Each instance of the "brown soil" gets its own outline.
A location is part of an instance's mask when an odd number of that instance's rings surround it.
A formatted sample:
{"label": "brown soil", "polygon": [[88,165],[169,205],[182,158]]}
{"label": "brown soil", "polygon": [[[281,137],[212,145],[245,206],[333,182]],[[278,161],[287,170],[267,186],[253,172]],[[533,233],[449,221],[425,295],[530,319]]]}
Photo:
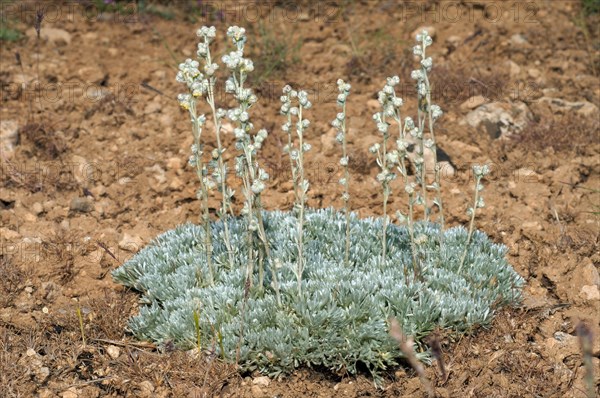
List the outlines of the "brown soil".
{"label": "brown soil", "polygon": [[[368,103],[389,75],[401,75],[407,111],[415,111],[410,74],[413,65],[411,32],[420,26],[435,26],[433,83],[440,89],[456,84],[437,99],[446,113],[440,123],[439,142],[457,168],[443,189],[449,224],[467,224],[466,210],[471,193],[470,164],[493,163],[494,173],[485,185],[486,207],[478,217],[477,226],[508,248],[510,261],[527,282],[522,307],[502,311],[490,327],[463,336],[443,335],[443,354],[450,374],[445,382],[434,365],[426,370],[440,397],[585,397],[584,366],[575,327],[582,320],[592,329],[596,389],[600,379],[600,300],[598,296],[600,173],[600,149],[597,108],[591,115],[574,117],[550,111],[537,101],[542,95],[600,105],[598,16],[582,17],[577,1],[491,2],[429,1],[404,3],[389,1],[304,2],[295,9],[285,2],[262,3],[263,18],[256,19],[255,8],[236,2],[224,15],[212,10],[192,23],[188,6],[165,8],[152,2],[154,13],[97,13],[92,7],[85,18],[80,4],[47,10],[39,43],[34,28],[36,3],[25,3],[10,18],[16,28],[30,33],[17,42],[3,42],[0,55],[1,119],[19,124],[19,141],[13,151],[3,151],[0,207],[2,255],[0,265],[0,397],[204,397],[425,397],[419,380],[410,368],[390,369],[383,391],[364,375],[341,377],[317,370],[301,369],[288,377],[259,386],[255,375],[239,375],[233,366],[176,351],[163,353],[126,335],[126,319],[137,311],[137,295],[112,282],[110,272],[156,235],[179,224],[198,220],[197,178],[186,162],[192,138],[188,121],[174,99],[181,88],[174,80],[177,62],[195,53],[195,29],[214,22],[221,38],[227,25],[246,25],[257,66],[260,101],[254,112],[254,124],[270,131],[262,156],[273,177],[263,201],[268,209],[288,209],[293,201],[278,114],[280,88],[287,82],[310,91],[314,105],[308,139],[314,149],[309,153],[312,207],[340,206],[336,147],[328,123],[335,115],[336,78],[347,78],[353,85],[349,108],[353,208],[363,216],[380,214],[380,195],[375,182],[376,165],[367,148],[377,139]],[[481,94],[497,101],[522,100],[533,111],[534,121],[517,138],[493,140],[486,134],[460,124],[466,113],[461,105],[468,97]],[[287,65],[259,48],[268,33],[288,46]],[[45,27],[65,29],[70,39],[44,40]],[[404,197],[393,198],[391,207],[404,207]],[[506,61],[515,62],[521,70],[511,74]],[[78,314],[80,310],[86,341],[83,345]],[[467,13],[456,20],[457,6]],[[163,18],[170,11],[175,19]]]}

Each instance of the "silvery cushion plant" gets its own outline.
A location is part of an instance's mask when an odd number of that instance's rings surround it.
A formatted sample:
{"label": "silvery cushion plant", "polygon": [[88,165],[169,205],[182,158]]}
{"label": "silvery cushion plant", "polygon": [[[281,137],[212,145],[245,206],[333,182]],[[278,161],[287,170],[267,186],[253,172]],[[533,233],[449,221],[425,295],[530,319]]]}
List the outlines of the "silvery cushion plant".
{"label": "silvery cushion plant", "polygon": [[[378,381],[382,370],[397,364],[403,354],[389,335],[391,317],[398,319],[405,335],[414,337],[420,360],[428,357],[422,340],[436,327],[464,331],[476,325],[488,325],[497,307],[518,303],[523,280],[506,261],[507,247],[492,242],[486,235],[474,228],[475,210],[483,207],[481,193],[488,166],[475,166],[475,189],[468,230],[461,226],[445,229],[443,223],[439,168],[435,160],[432,182],[423,160],[424,150],[436,148],[433,125],[441,117],[441,109],[432,103],[428,75],[433,62],[424,55],[432,40],[425,31],[420,34],[414,52],[421,57],[421,68],[414,72],[420,102],[416,121],[400,114],[403,103],[394,90],[400,78],[390,76],[378,97],[382,109],[372,117],[382,141],[371,148],[381,169],[377,177],[383,192],[383,217],[360,219],[350,211],[350,177],[346,135],[346,108],[351,86],[339,79],[337,104],[342,108],[332,123],[338,133],[336,139],[341,145],[341,194],[344,210],[305,208],[310,186],[304,172],[304,155],[310,148],[304,133],[309,126],[305,113],[312,105],[306,91],[283,87],[281,114],[285,117],[282,132],[288,137],[284,150],[289,157],[295,199],[292,211],[265,211],[260,199],[269,177],[256,159],[268,132],[254,129],[249,112],[258,99],[244,84],[253,67],[252,61],[244,57],[245,29],[231,26],[227,33],[235,49],[221,58],[230,74],[225,83],[225,91],[233,96],[236,106],[228,111],[216,107],[214,95],[218,66],[210,55],[210,44],[216,36],[215,28],[202,27],[198,33],[202,40],[197,49],[200,61],[188,60],[181,64],[177,79],[186,85],[188,92],[179,96],[180,105],[189,112],[194,140],[190,161],[200,180],[201,225],[185,224],[163,234],[113,273],[114,280],[141,292],[140,314],[130,321],[129,328],[136,337],[186,349],[195,348],[239,364],[241,370],[262,372],[274,376],[291,371],[298,366],[322,366],[340,373],[354,373],[366,367]],[[235,123],[235,171],[242,181],[243,208],[239,217],[234,215],[230,203],[235,193],[230,187],[220,139],[221,120],[226,117]],[[200,98],[205,98],[212,115],[218,145],[206,154],[202,133],[207,117],[198,114]],[[407,196],[407,210],[397,212],[398,224],[388,218],[388,199],[395,191]],[[208,218],[207,197],[217,187],[222,205],[216,221]],[[422,206],[424,220],[415,219],[415,207]],[[407,147],[416,143],[416,156],[408,156]],[[433,205],[437,207],[437,222],[432,222]],[[393,188],[398,172],[400,189]],[[410,165],[417,171],[413,176],[407,171]],[[431,202],[427,199],[430,190],[434,192]]]}

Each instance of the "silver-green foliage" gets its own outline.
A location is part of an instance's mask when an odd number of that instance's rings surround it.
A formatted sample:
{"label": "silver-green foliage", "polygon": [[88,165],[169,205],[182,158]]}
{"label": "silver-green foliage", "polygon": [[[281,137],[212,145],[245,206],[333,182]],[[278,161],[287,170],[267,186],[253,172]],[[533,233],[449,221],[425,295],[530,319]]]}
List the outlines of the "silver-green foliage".
{"label": "silver-green foliage", "polygon": [[[227,249],[220,236],[224,229],[223,220],[211,223],[213,263],[219,271],[214,276],[214,284],[210,283],[206,252],[203,248],[205,228],[187,223],[163,234],[113,273],[114,280],[142,292],[140,314],[130,321],[129,328],[136,337],[161,343],[171,342],[182,348],[194,348],[197,342],[194,314],[199,314],[202,340],[224,357],[233,360],[239,345],[239,357],[242,370],[257,370],[272,375],[291,371],[294,367],[320,365],[333,370],[357,371],[357,366],[366,366],[374,375],[395,363],[402,356],[396,344],[388,335],[388,318],[397,317],[407,335],[412,335],[418,341],[437,326],[462,331],[476,325],[488,325],[497,306],[517,303],[523,280],[506,261],[507,247],[491,242],[483,232],[474,231],[462,268],[461,261],[467,238],[467,229],[456,227],[443,231],[443,247],[439,246],[439,225],[431,223],[414,223],[414,235],[418,236],[416,254],[419,258],[422,278],[405,281],[404,268],[413,264],[409,234],[406,228],[390,224],[387,232],[388,246],[385,261],[381,261],[381,218],[360,219],[353,213],[350,218],[353,241],[349,254],[350,266],[344,264],[346,221],[344,212],[331,209],[307,210],[305,221],[304,276],[300,295],[293,270],[298,256],[295,241],[296,216],[288,212],[271,211],[263,213],[265,229],[272,250],[265,270],[278,270],[281,305],[277,304],[269,271],[265,274],[264,289],[259,289],[257,276],[244,308],[245,265],[248,241],[245,237],[245,219],[226,218],[236,256],[233,264],[229,263]],[[223,338],[223,353],[214,337],[220,332]],[[244,316],[243,340],[238,334]]]}

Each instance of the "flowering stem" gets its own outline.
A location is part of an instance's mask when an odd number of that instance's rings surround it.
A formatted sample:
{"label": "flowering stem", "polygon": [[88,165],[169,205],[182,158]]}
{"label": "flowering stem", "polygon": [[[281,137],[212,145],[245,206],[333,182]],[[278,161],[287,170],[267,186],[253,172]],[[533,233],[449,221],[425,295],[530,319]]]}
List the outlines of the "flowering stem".
{"label": "flowering stem", "polygon": [[191,101],[189,111],[191,117],[195,147],[197,148],[196,159],[195,163],[197,175],[200,181],[201,191],[201,221],[204,227],[205,232],[204,241],[209,277],[209,282],[212,286],[214,282],[214,276],[212,260],[212,237],[208,204],[208,188],[205,179],[210,177],[204,175],[204,168],[202,164],[202,157],[200,137],[201,137],[201,130],[196,113],[196,101]]}
{"label": "flowering stem", "polygon": [[[410,189],[408,174],[405,163],[407,142],[406,141],[406,124],[402,124],[402,118],[399,110],[397,110],[395,118],[398,123],[400,139],[398,143],[400,152],[399,163],[398,168],[404,179],[405,192],[407,193],[408,199],[409,211],[407,219],[411,246],[411,252],[413,269],[417,269],[416,250],[414,238],[414,225],[413,192],[411,187]],[[407,270],[405,265],[404,269],[405,281],[408,284]]]}
{"label": "flowering stem", "polygon": [[298,130],[297,128],[299,142],[298,161],[298,176],[300,183],[300,188],[299,197],[300,201],[299,205],[298,226],[298,268],[297,272],[298,294],[301,295],[302,289],[302,276],[304,268],[303,245],[304,212],[305,201],[304,180],[303,155],[304,151],[302,119],[302,113],[303,107],[299,104],[298,119]]}
{"label": "flowering stem", "polygon": [[[218,157],[217,159],[219,171],[220,187],[222,195],[222,201],[221,205],[220,216],[223,222],[224,230],[224,239],[227,250],[230,265],[233,267],[234,263],[234,257],[232,248],[228,223],[227,221],[229,204],[228,191],[226,181],[226,176],[227,174],[222,155],[223,153],[220,134],[221,128],[221,122],[217,117],[214,96],[214,90],[215,78],[210,78],[209,83],[207,101],[211,108],[212,112],[216,138],[217,142]],[[210,52],[208,52],[208,61],[210,64]]]}
{"label": "flowering stem", "polygon": [[[411,249],[413,268],[413,273],[416,273],[417,266],[415,241],[414,234],[414,229],[413,220],[414,216],[413,203],[413,194],[409,194],[409,213],[408,222],[410,239],[411,245]],[[404,272],[405,278],[405,282],[407,279],[407,271],[405,266]]]}
{"label": "flowering stem", "polygon": [[426,96],[428,111],[428,120],[429,130],[433,144],[431,148],[433,153],[434,169],[434,177],[436,193],[436,201],[439,209],[440,239],[440,246],[442,242],[445,221],[441,191],[441,182],[440,169],[437,156],[437,144],[434,132],[434,126],[431,105],[431,94],[430,83],[426,73],[424,73],[424,78],[427,89],[427,96]]}
{"label": "flowering stem", "polygon": [[474,227],[474,223],[476,210],[478,206],[479,200],[479,196],[480,188],[479,190],[480,183],[482,176],[477,174],[475,178],[476,180],[475,189],[473,201],[473,206],[471,210],[469,228],[467,238],[464,249],[463,253],[458,270],[460,272],[464,264],[472,236]]}
{"label": "flowering stem", "polygon": [[424,157],[424,142],[423,138],[424,124],[424,118],[422,115],[422,111],[419,105],[418,110],[418,122],[419,136],[418,140],[420,155],[423,161],[421,165],[420,174],[421,191],[424,209],[424,221],[429,222],[429,212],[427,194],[426,166],[426,164]]}
{"label": "flowering stem", "polygon": [[[389,197],[389,182],[387,178],[387,174],[385,174],[385,177],[382,183],[383,187],[383,216],[382,239],[382,256],[381,260],[382,264],[385,264],[386,257],[387,251],[387,205]],[[383,134],[383,137],[381,163],[382,170],[387,171],[387,144],[388,136],[387,132]],[[382,123],[385,123],[385,114],[382,117]]]}
{"label": "flowering stem", "polygon": [[344,198],[345,224],[346,222],[345,229],[345,265],[349,266],[350,237],[350,220],[349,197],[348,187],[349,181],[348,159],[347,150],[346,127],[346,102],[344,102],[343,107],[343,111],[344,117],[341,128],[342,128],[343,139],[342,144],[342,153],[343,159],[347,159],[344,166],[344,177],[345,184],[344,189],[345,193]]}

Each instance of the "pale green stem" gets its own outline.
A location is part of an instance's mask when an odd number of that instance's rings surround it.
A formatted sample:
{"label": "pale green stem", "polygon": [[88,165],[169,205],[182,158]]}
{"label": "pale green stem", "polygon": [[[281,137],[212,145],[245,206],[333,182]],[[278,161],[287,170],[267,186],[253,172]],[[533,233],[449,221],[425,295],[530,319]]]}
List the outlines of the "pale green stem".
{"label": "pale green stem", "polygon": [[424,117],[422,117],[422,112],[419,104],[418,111],[418,125],[420,138],[418,138],[419,142],[420,155],[423,161],[421,165],[420,175],[421,183],[421,188],[424,210],[424,221],[429,221],[429,212],[427,194],[426,166],[425,159],[423,134],[424,130]]}
{"label": "pale green stem", "polygon": [[[228,216],[228,199],[227,194],[226,171],[222,155],[222,146],[220,134],[221,126],[221,122],[217,119],[214,95],[214,91],[215,79],[211,77],[208,81],[209,81],[207,101],[212,110],[213,120],[219,155],[217,161],[218,161],[219,173],[221,178],[220,185],[222,196],[221,214],[223,218],[222,222],[224,227],[224,235],[225,244],[228,254],[229,262],[232,268],[234,265],[234,257],[231,242],[229,228],[227,220]],[[207,49],[207,64],[212,64],[211,56],[207,38],[205,38],[205,42]]]}
{"label": "pale green stem", "polygon": [[[204,180],[201,156],[196,155],[196,172],[200,181],[201,191],[201,221],[204,227],[205,232],[205,236],[204,240],[207,259],[207,265],[209,273],[209,282],[212,286],[214,283],[214,276],[212,260],[212,241],[209,210],[208,205],[208,190]],[[192,119],[192,125],[195,145],[198,151],[200,151],[200,146],[201,128],[197,120],[197,115],[195,103],[192,99],[189,112]]]}
{"label": "pale green stem", "polygon": [[440,246],[442,242],[445,221],[441,191],[441,179],[437,155],[437,144],[434,132],[434,126],[431,109],[431,95],[429,79],[425,73],[425,80],[427,88],[427,95],[428,117],[429,130],[433,144],[432,148],[434,164],[434,180],[436,183],[436,199],[438,204],[439,210],[440,238]]}
{"label": "pale green stem", "polygon": [[472,236],[474,227],[475,215],[479,198],[479,189],[478,189],[482,177],[476,177],[475,189],[472,209],[468,232],[467,239],[462,257],[460,263],[458,270],[460,272],[464,264]]}
{"label": "pale green stem", "polygon": [[[350,238],[350,211],[349,206],[348,199],[344,199],[345,219],[346,224],[345,229],[346,240],[345,243],[345,265],[349,266]],[[342,122],[343,141],[342,144],[342,154],[343,158],[347,159],[347,150],[346,127],[346,101],[343,104],[343,110],[344,118]],[[349,176],[348,163],[344,167],[344,179],[345,181],[344,188],[346,195],[349,195]]]}
{"label": "pale green stem", "polygon": [[299,187],[300,191],[299,194],[300,204],[298,220],[298,267],[297,271],[298,293],[300,297],[302,290],[302,276],[304,268],[303,245],[304,210],[305,202],[305,193],[303,187],[304,185],[303,148],[302,106],[299,103],[298,122],[299,129],[298,132],[299,144],[298,157]]}
{"label": "pale green stem", "polygon": [[[382,240],[382,257],[381,261],[382,265],[385,264],[387,252],[387,204],[389,197],[389,183],[386,179],[382,182],[383,188],[383,217]],[[388,136],[387,132],[383,134],[383,139],[381,165],[382,171],[387,171],[387,161],[386,157],[387,153],[387,144]],[[385,123],[385,116],[382,116],[382,123]]]}

